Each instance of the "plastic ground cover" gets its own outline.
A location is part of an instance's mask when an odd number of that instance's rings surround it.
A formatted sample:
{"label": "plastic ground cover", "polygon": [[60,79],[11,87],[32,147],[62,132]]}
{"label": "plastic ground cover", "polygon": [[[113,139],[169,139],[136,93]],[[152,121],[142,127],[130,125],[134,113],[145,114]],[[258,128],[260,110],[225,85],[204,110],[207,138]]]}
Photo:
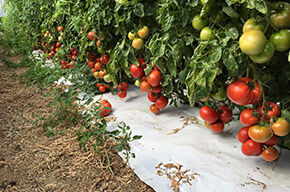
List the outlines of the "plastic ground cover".
{"label": "plastic ground cover", "polygon": [[[234,121],[227,125],[223,133],[214,133],[203,125],[203,121],[199,116],[199,109],[190,107],[185,105],[181,105],[177,108],[173,106],[168,106],[156,115],[150,112],[149,107],[151,103],[147,98],[147,94],[142,92],[139,88],[131,85],[128,91],[126,98],[122,99],[117,96],[110,93],[106,93],[101,96],[96,96],[93,100],[103,99],[107,99],[112,105],[113,110],[111,114],[117,118],[115,122],[110,122],[108,128],[112,130],[117,128],[119,122],[124,122],[130,126],[133,135],[142,135],[141,139],[133,142],[130,144],[132,152],[137,156],[130,159],[129,165],[140,178],[158,192],[173,192],[172,180],[169,178],[181,171],[185,177],[180,177],[179,188],[180,192],[261,192],[285,192],[290,191],[290,151],[285,149],[279,149],[280,153],[279,159],[274,162],[266,162],[260,157],[248,157],[242,154],[241,149],[241,144],[237,138],[237,133],[242,126],[238,121]],[[69,85],[69,81],[62,79],[57,83],[64,82]],[[164,165],[173,165],[173,168],[165,168]],[[125,160],[124,154],[119,153],[121,157]]]}

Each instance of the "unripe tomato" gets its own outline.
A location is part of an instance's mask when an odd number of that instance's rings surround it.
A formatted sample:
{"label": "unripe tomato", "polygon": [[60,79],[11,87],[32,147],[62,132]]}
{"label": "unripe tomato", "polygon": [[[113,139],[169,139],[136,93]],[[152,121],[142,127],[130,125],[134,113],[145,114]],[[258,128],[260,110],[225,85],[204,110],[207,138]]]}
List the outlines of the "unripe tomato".
{"label": "unripe tomato", "polygon": [[205,27],[201,30],[200,35],[201,40],[208,40],[214,35],[214,31],[212,30],[208,27]]}
{"label": "unripe tomato", "polygon": [[209,123],[213,123],[217,121],[219,116],[218,112],[207,106],[203,106],[200,110],[199,112],[200,116],[203,120],[208,122]]}
{"label": "unripe tomato", "polygon": [[211,96],[216,100],[219,101],[224,101],[222,100],[226,99],[226,92],[224,88],[219,88],[217,92]]}
{"label": "unripe tomato", "polygon": [[270,39],[273,44],[274,44],[276,52],[277,51],[278,51],[282,52],[288,50],[290,47],[290,29],[284,29],[277,33],[271,35]]}
{"label": "unripe tomato", "polygon": [[257,22],[255,18],[251,18],[247,20],[243,26],[243,33],[244,33],[250,30],[254,29],[262,31],[264,30],[264,26],[260,24],[257,24]]}
{"label": "unripe tomato", "polygon": [[195,15],[192,21],[192,25],[194,29],[199,30],[200,30],[205,27],[208,23],[206,20],[202,19],[200,15]]}
{"label": "unripe tomato", "polygon": [[275,52],[275,48],[274,44],[270,41],[268,40],[266,45],[263,51],[263,52],[258,55],[254,56],[255,55],[251,55],[249,56],[251,60],[255,62],[255,63],[262,64],[270,61],[273,56]]}
{"label": "unripe tomato", "polygon": [[242,51],[243,52],[248,55],[258,55],[262,53],[265,48],[266,44],[267,44],[267,40],[263,32],[259,30],[253,29],[248,31],[241,36],[239,40],[239,44]]}
{"label": "unripe tomato", "polygon": [[135,39],[135,37],[134,33],[130,32],[128,33],[128,37],[131,41]]}
{"label": "unripe tomato", "polygon": [[279,155],[278,150],[274,147],[269,147],[265,149],[262,153],[262,155],[261,153],[263,159],[270,162],[275,161],[277,158],[278,160]]}
{"label": "unripe tomato", "polygon": [[102,41],[105,39],[105,35],[103,31],[100,31],[99,34],[98,39]]}

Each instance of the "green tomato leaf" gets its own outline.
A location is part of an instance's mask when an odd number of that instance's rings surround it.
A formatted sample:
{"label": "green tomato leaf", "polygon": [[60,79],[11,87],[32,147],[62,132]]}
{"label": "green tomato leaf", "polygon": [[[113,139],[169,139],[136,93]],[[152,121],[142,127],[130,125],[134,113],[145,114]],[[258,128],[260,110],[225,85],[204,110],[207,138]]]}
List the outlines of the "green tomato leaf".
{"label": "green tomato leaf", "polygon": [[245,3],[247,8],[251,9],[255,9],[264,14],[266,14],[268,10],[267,7],[266,2],[263,0],[246,0]]}
{"label": "green tomato leaf", "polygon": [[136,9],[133,9],[134,14],[139,17],[144,17],[144,8],[143,4],[140,3],[136,5],[135,8]]}
{"label": "green tomato leaf", "polygon": [[224,6],[222,10],[222,11],[228,15],[229,17],[234,18],[238,18],[239,16],[239,15],[232,7],[228,6]]}
{"label": "green tomato leaf", "polygon": [[239,67],[238,64],[235,59],[233,55],[230,51],[226,51],[224,54],[224,64],[226,67],[228,71],[229,75],[230,76],[234,76],[238,74]]}
{"label": "green tomato leaf", "polygon": [[227,37],[229,37],[233,39],[237,39],[239,37],[239,33],[237,29],[234,27],[231,28],[225,31]]}

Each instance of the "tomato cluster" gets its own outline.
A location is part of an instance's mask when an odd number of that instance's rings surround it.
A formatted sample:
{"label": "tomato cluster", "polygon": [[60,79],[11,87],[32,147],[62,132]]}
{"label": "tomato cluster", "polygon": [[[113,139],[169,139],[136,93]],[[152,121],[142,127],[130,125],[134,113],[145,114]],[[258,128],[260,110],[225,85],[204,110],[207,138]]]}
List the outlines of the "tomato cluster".
{"label": "tomato cluster", "polygon": [[132,41],[132,45],[134,49],[139,50],[141,50],[144,44],[144,40],[148,38],[149,36],[150,31],[149,30],[148,26],[143,26],[143,28],[139,29],[137,32],[137,34],[132,32],[129,32],[128,34],[128,38]]}
{"label": "tomato cluster", "polygon": [[210,128],[213,131],[217,133],[219,133],[223,131],[224,129],[224,124],[230,122],[232,118],[233,114],[231,109],[226,106],[221,106],[216,109],[218,110],[215,110],[212,108],[208,106],[203,106],[200,110],[199,112],[200,116],[205,122],[206,126]]}
{"label": "tomato cluster", "polygon": [[119,92],[118,91],[118,96],[121,98],[125,98],[127,95],[127,91],[129,88],[129,87],[128,83],[124,82],[120,83],[117,87],[117,88]]}

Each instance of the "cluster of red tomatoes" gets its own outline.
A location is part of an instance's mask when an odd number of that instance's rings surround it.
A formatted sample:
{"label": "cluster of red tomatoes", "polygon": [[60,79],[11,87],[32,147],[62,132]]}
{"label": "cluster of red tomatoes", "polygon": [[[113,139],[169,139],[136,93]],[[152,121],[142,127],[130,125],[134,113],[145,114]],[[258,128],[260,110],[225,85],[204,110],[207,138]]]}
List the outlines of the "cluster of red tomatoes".
{"label": "cluster of red tomatoes", "polygon": [[199,113],[201,118],[205,121],[205,125],[213,131],[219,133],[223,131],[224,129],[224,124],[229,122],[230,121],[231,121],[233,114],[231,109],[226,106],[221,106],[216,109],[218,110],[215,110],[212,108],[208,106],[204,106],[200,109]]}
{"label": "cluster of red tomatoes", "polygon": [[227,92],[228,98],[234,103],[239,105],[260,104],[256,109],[252,108],[247,108],[243,110],[240,114],[240,121],[245,127],[239,130],[238,136],[238,140],[243,143],[241,149],[244,154],[248,156],[256,156],[261,155],[267,161],[273,161],[277,159],[279,155],[278,150],[273,146],[279,143],[279,139],[275,136],[286,136],[290,130],[290,126],[288,121],[284,118],[278,118],[280,115],[280,109],[277,104],[270,101],[266,103],[261,101],[263,101],[263,87],[259,85],[259,83],[248,77],[244,77],[232,82],[228,87]]}
{"label": "cluster of red tomatoes", "polygon": [[[162,82],[162,75],[160,71],[157,66],[154,66],[152,71],[151,71],[146,77],[144,69],[148,66],[147,65],[144,59],[140,58],[136,59],[138,60],[139,66],[135,65],[136,64],[131,64],[130,69],[131,75],[135,78],[137,78],[135,85],[140,86],[142,92],[148,92],[148,97],[149,101],[155,103],[150,106],[150,111],[155,114],[166,107],[168,103],[168,99],[164,96],[161,95],[162,89],[161,80]],[[149,61],[148,65],[150,66],[151,64]]]}
{"label": "cluster of red tomatoes", "polygon": [[127,95],[127,91],[129,88],[129,87],[128,83],[124,82],[120,83],[117,87],[117,88],[119,92],[118,91],[118,96],[121,98],[125,98]]}

